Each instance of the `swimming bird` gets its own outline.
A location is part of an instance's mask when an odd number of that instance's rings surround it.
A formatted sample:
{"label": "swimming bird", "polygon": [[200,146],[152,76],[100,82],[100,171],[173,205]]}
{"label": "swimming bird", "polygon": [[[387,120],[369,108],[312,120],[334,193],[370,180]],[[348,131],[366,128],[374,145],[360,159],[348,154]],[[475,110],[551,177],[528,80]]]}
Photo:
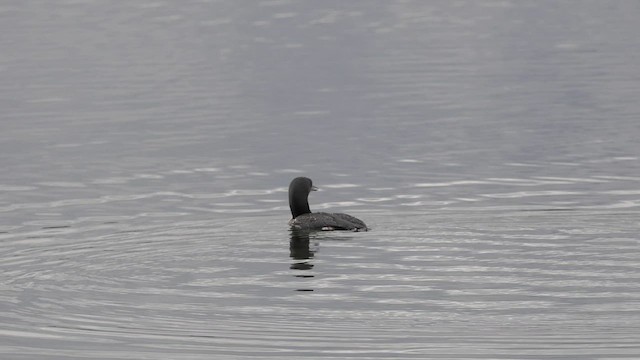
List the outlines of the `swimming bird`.
{"label": "swimming bird", "polygon": [[297,177],[291,181],[289,188],[289,202],[292,218],[289,222],[290,226],[295,229],[310,230],[338,230],[367,231],[368,229],[363,221],[347,214],[337,213],[311,212],[308,203],[308,197],[311,191],[319,190],[312,184],[312,179],[304,177]]}

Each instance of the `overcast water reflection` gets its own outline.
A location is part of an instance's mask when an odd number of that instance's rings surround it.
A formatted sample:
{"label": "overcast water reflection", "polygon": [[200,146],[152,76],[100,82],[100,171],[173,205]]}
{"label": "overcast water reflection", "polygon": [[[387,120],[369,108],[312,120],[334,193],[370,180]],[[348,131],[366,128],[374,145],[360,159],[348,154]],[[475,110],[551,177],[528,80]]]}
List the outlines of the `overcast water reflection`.
{"label": "overcast water reflection", "polygon": [[[608,1],[349,1],[160,1],[114,2],[9,0],[0,5],[0,107],[0,274],[0,359],[543,359],[640,359],[640,124],[639,7],[636,2]],[[311,209],[350,213],[366,222],[371,232],[301,232],[288,229],[287,186],[296,176],[309,176],[321,190],[310,195]]]}

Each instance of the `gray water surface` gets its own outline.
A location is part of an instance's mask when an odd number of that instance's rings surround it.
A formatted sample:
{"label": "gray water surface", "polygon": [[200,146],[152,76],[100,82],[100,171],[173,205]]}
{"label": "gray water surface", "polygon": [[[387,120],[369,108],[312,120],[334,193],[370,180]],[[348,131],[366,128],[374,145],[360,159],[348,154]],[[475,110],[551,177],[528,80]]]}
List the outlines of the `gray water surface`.
{"label": "gray water surface", "polygon": [[[640,73],[639,6],[633,1],[432,1],[258,1],[122,1],[6,1],[0,7],[0,296],[0,359],[640,359]],[[310,197],[311,210],[345,212],[361,218],[373,229],[368,232],[292,233],[288,228],[287,185],[295,176],[309,176],[320,189]]]}

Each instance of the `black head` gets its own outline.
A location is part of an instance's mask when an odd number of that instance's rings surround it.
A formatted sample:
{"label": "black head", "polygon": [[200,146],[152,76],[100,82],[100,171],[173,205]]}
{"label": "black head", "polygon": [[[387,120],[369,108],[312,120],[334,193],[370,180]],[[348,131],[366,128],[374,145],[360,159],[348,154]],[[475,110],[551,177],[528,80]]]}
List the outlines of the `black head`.
{"label": "black head", "polygon": [[311,179],[304,177],[297,177],[291,181],[289,188],[289,202],[290,208],[293,218],[296,218],[297,216],[311,212],[309,208],[308,200],[308,196],[311,191],[317,190],[317,188],[313,186]]}

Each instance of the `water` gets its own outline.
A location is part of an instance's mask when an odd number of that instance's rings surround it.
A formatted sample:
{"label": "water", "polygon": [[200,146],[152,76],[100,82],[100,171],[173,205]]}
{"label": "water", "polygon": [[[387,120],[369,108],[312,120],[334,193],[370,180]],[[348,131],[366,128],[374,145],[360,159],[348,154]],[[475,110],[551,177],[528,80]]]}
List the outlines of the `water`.
{"label": "water", "polygon": [[[616,1],[354,2],[181,2],[5,1],[0,7],[0,106],[0,192],[0,357],[4,359],[245,359],[249,358],[362,359],[636,359],[640,357],[640,187],[639,146],[640,80],[637,3]],[[333,232],[302,234],[289,232],[286,189],[291,178],[306,175],[322,190],[311,195],[311,210],[343,211],[363,219],[373,230],[365,233]]]}

